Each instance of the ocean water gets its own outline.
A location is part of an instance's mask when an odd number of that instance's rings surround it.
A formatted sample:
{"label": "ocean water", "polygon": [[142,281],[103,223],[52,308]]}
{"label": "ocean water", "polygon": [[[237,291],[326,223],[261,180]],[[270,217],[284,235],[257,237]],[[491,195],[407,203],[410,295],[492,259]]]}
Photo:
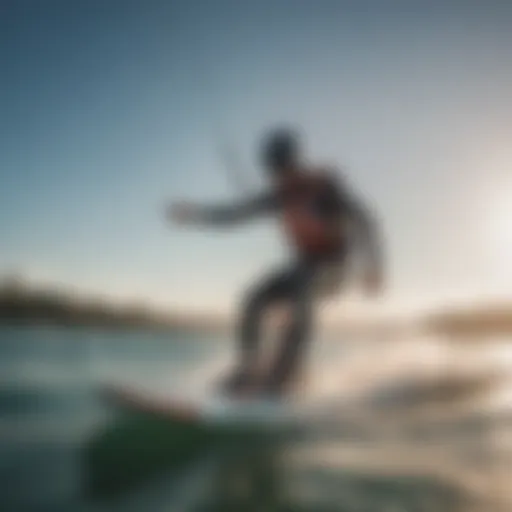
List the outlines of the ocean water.
{"label": "ocean water", "polygon": [[511,352],[508,339],[489,340],[478,345],[428,338],[413,332],[393,341],[378,340],[319,339],[312,345],[304,392],[308,400],[334,399],[332,421],[314,423],[299,436],[268,433],[182,428],[148,417],[126,415],[101,399],[98,389],[103,382],[122,382],[159,390],[205,392],[232,359],[232,341],[221,336],[60,328],[1,328],[0,333],[0,512],[47,511],[142,511],[147,512],[228,511],[485,512],[512,511],[512,417]]}

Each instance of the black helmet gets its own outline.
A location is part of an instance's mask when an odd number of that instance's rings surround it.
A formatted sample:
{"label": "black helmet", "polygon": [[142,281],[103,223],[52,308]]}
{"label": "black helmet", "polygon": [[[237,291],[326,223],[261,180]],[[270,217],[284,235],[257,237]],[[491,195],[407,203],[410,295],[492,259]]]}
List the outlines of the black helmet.
{"label": "black helmet", "polygon": [[276,170],[287,166],[297,160],[299,149],[299,139],[298,135],[295,131],[285,128],[281,128],[272,131],[264,137],[261,152],[261,156],[263,165],[271,170]]}

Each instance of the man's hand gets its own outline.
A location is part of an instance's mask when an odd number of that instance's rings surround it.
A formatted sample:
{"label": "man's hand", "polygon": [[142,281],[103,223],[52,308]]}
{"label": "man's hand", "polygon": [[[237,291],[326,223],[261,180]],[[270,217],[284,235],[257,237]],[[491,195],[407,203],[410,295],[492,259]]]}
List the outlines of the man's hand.
{"label": "man's hand", "polygon": [[179,224],[198,224],[200,221],[200,211],[198,207],[190,203],[184,202],[178,202],[172,204],[167,208],[166,215],[167,218]]}

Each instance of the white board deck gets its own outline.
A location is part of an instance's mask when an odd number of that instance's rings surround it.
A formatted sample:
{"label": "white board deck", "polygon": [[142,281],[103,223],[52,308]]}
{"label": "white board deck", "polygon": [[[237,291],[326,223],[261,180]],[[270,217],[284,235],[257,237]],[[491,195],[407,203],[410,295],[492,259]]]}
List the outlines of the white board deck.
{"label": "white board deck", "polygon": [[225,396],[217,395],[198,397],[189,397],[158,393],[154,391],[144,390],[140,387],[115,384],[102,385],[101,393],[108,402],[131,411],[149,414],[168,419],[174,422],[205,423],[214,425],[231,424],[258,424],[272,426],[296,424],[300,422],[301,416],[298,409],[288,401],[254,399],[233,399]]}

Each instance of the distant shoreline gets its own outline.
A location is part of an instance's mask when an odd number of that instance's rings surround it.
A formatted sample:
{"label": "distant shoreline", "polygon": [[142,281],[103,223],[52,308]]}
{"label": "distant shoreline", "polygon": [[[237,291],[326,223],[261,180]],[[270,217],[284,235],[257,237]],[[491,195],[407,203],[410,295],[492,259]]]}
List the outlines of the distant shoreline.
{"label": "distant shoreline", "polygon": [[218,318],[197,315],[189,316],[172,312],[166,313],[157,312],[147,305],[140,303],[125,305],[115,304],[109,301],[67,293],[57,288],[40,288],[30,287],[19,280],[8,279],[0,287],[0,326],[55,326],[85,328],[97,328],[115,330],[138,329],[181,332],[194,331],[219,332],[228,328],[228,323]]}
{"label": "distant shoreline", "polygon": [[231,331],[229,326],[210,327],[206,326],[187,324],[186,326],[178,325],[162,325],[147,323],[126,323],[118,322],[114,323],[86,322],[75,321],[71,322],[35,318],[29,319],[7,319],[0,316],[0,329],[62,329],[95,331],[114,332],[147,332],[178,335],[187,335],[197,333],[202,333],[212,335],[228,334]]}
{"label": "distant shoreline", "polygon": [[[211,334],[224,334],[231,331],[232,326],[230,320],[214,315],[186,314],[174,312],[158,312],[148,305],[141,303],[134,303],[122,305],[101,299],[82,296],[75,293],[66,292],[56,287],[37,288],[26,284],[22,279],[12,277],[0,282],[0,326],[23,327],[62,327],[86,329],[119,330],[138,330],[181,333],[200,332]],[[512,336],[512,302],[498,304],[484,304],[470,308],[453,308],[427,314],[415,320],[414,326],[424,333],[447,336],[451,338],[482,339],[489,336]],[[400,334],[404,326],[400,322],[389,320],[375,322],[369,319],[368,321],[342,323],[325,327],[327,331],[347,332],[357,338],[368,334],[392,338]]]}

